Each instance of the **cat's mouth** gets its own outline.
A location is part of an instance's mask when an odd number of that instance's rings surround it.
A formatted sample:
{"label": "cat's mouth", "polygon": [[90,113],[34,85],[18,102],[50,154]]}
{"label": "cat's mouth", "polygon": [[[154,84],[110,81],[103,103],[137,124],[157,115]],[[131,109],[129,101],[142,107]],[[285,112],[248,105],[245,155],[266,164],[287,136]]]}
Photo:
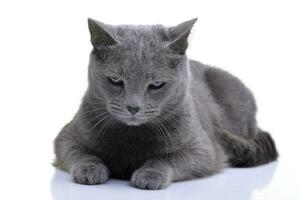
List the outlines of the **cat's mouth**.
{"label": "cat's mouth", "polygon": [[135,117],[131,117],[127,119],[126,120],[126,124],[130,126],[138,126],[143,123],[143,121]]}
{"label": "cat's mouth", "polygon": [[123,123],[129,126],[138,126],[149,122],[153,117],[154,116],[149,117],[151,116],[140,115],[142,114],[136,115],[131,115],[121,114],[123,115],[114,113],[113,114],[115,117],[117,119]]}

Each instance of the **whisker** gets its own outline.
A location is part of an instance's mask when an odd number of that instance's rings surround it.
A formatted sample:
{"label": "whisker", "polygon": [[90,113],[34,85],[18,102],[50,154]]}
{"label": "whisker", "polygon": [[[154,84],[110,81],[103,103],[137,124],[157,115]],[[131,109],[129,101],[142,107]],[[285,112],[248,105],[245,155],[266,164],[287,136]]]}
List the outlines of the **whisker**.
{"label": "whisker", "polygon": [[167,142],[166,138],[164,134],[164,130],[161,126],[158,120],[155,120],[154,123],[158,131],[158,132],[163,140],[166,146],[168,145]]}
{"label": "whisker", "polygon": [[90,113],[98,111],[106,111],[106,109],[102,108],[98,108],[96,109],[85,110],[82,112],[86,113]]}
{"label": "whisker", "polygon": [[100,113],[93,116],[90,116],[88,117],[91,122],[92,122],[98,119],[99,117],[100,119],[98,120],[100,120],[102,116],[110,114],[108,112],[104,111],[105,112],[100,112]]}
{"label": "whisker", "polygon": [[178,123],[176,123],[174,119],[173,120],[172,116],[166,114],[165,116],[164,114],[164,119],[168,124],[168,125],[172,126],[172,129],[173,127],[176,131],[180,131],[178,127]]}
{"label": "whisker", "polygon": [[151,113],[156,113],[158,111],[154,110],[148,110],[143,113],[148,113],[146,114]]}
{"label": "whisker", "polygon": [[111,119],[110,119],[107,121],[106,122],[102,127],[101,130],[97,131],[101,134],[99,134],[100,138],[97,137],[97,140],[102,140],[106,132],[106,131],[111,125],[114,121]]}
{"label": "whisker", "polygon": [[120,107],[120,104],[116,103],[117,102],[113,102],[109,104],[119,107]]}
{"label": "whisker", "polygon": [[[104,135],[104,128],[110,123],[108,122],[114,121],[110,119],[112,118],[107,117],[103,120],[105,121],[102,121],[103,123],[98,131],[93,135],[91,140],[90,140],[92,145],[95,145],[96,142],[99,141],[99,138],[101,135]],[[103,137],[100,138],[101,140]]]}
{"label": "whisker", "polygon": [[113,106],[111,106],[111,108],[122,112],[123,110],[117,107]]}
{"label": "whisker", "polygon": [[109,114],[108,113],[104,113],[102,114],[107,114],[97,122],[91,129],[92,130],[100,123],[109,117]]}

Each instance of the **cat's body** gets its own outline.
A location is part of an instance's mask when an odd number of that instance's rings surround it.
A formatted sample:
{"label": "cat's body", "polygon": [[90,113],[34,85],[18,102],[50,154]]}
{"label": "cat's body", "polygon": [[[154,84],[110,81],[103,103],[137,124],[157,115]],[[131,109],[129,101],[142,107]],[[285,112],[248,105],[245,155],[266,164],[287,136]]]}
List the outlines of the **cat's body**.
{"label": "cat's body", "polygon": [[[131,179],[132,184],[137,187],[147,189],[158,189],[166,187],[170,182],[190,179],[215,174],[228,165],[239,167],[249,167],[269,162],[277,158],[277,153],[272,139],[267,133],[260,131],[257,127],[255,119],[256,107],[254,99],[251,93],[237,78],[222,70],[187,59],[182,53],[187,47],[186,39],[194,21],[186,22],[176,27],[171,31],[179,33],[171,43],[173,57],[170,57],[170,50],[158,49],[167,55],[164,58],[160,57],[162,52],[149,58],[152,52],[151,48],[156,45],[157,41],[143,44],[143,36],[150,41],[148,34],[153,36],[153,29],[159,34],[163,35],[163,48],[167,46],[165,41],[170,40],[165,27],[121,27],[116,31],[107,26],[103,34],[103,23],[96,32],[94,21],[89,21],[92,38],[92,44],[97,47],[99,43],[103,45],[100,49],[93,50],[91,54],[89,76],[89,87],[82,101],[81,107],[71,122],[64,127],[55,141],[56,165],[70,172],[76,182],[86,184],[104,183],[108,178]],[[113,68],[121,62],[123,73],[122,82],[114,77],[109,82],[114,85],[107,92],[103,88],[110,87],[109,83],[99,81],[108,68]],[[116,40],[120,42],[127,32],[131,32],[130,48],[137,43],[142,50],[132,50],[127,54],[120,46],[118,50],[112,50]],[[159,73],[160,79],[168,81],[152,85],[151,81],[164,64],[169,66]],[[142,113],[139,120],[134,117],[124,117],[124,106],[135,117]],[[150,85],[143,87],[143,81],[150,81]],[[101,73],[94,66],[103,66]],[[107,63],[110,55],[114,57]],[[98,37],[96,41],[94,36],[95,32]],[[137,110],[134,106],[139,105]],[[126,58],[121,57],[126,54]],[[101,81],[106,81],[106,77]]]}

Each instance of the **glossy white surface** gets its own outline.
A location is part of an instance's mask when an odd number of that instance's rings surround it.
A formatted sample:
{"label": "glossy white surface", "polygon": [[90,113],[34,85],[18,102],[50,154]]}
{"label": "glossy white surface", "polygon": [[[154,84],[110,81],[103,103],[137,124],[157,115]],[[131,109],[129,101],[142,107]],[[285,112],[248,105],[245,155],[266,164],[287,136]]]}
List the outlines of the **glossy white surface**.
{"label": "glossy white surface", "polygon": [[[162,199],[173,200],[180,199],[211,200],[300,200],[300,194],[300,133],[299,129],[300,97],[300,36],[300,2],[296,0],[253,0],[249,1],[231,0],[188,1],[176,0],[157,0],[145,1],[137,0],[107,1],[93,0],[89,1],[59,0],[44,1],[38,0],[11,0],[0,2],[0,174],[0,199],[5,200],[70,200],[117,199],[158,200]],[[107,23],[118,24],[128,23],[135,24],[147,24],[160,23],[168,25],[174,25],[191,18],[199,17],[190,38],[189,57],[227,70],[239,77],[255,94],[258,106],[258,121],[261,127],[271,133],[277,144],[280,155],[279,161],[261,167],[246,169],[226,169],[222,173],[208,178],[171,184],[169,188],[161,191],[145,191],[132,188],[127,181],[110,180],[107,184],[94,186],[85,186],[72,183],[68,174],[54,169],[51,164],[54,157],[52,142],[63,125],[71,120],[78,107],[87,85],[86,76],[87,72],[88,54],[91,48],[86,20],[89,16]]]}
{"label": "glossy white surface", "polygon": [[68,174],[60,171],[56,171],[52,180],[51,189],[54,200],[76,200],[104,198],[107,199],[138,199],[151,200],[156,199],[173,200],[192,199],[202,198],[200,199],[223,200],[274,199],[282,199],[283,197],[287,199],[297,199],[297,188],[290,188],[289,190],[290,194],[287,194],[288,191],[281,191],[276,188],[278,187],[276,180],[273,181],[279,163],[274,163],[253,169],[227,169],[221,174],[205,179],[174,183],[167,189],[159,191],[148,191],[140,190],[130,187],[129,182],[127,181],[111,180],[104,185],[92,186],[82,186],[74,183],[70,183]]}

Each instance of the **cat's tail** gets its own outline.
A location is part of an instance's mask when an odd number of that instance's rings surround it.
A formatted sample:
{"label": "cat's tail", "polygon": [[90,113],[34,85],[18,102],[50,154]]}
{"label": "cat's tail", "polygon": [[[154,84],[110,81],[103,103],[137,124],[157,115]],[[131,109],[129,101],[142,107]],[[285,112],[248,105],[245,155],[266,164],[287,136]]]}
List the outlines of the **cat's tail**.
{"label": "cat's tail", "polygon": [[220,142],[226,153],[228,157],[230,166],[235,167],[251,167],[261,165],[276,160],[278,157],[278,153],[276,148],[275,143],[269,133],[259,130],[254,138],[248,139],[243,138],[233,134],[223,131],[219,134]]}

